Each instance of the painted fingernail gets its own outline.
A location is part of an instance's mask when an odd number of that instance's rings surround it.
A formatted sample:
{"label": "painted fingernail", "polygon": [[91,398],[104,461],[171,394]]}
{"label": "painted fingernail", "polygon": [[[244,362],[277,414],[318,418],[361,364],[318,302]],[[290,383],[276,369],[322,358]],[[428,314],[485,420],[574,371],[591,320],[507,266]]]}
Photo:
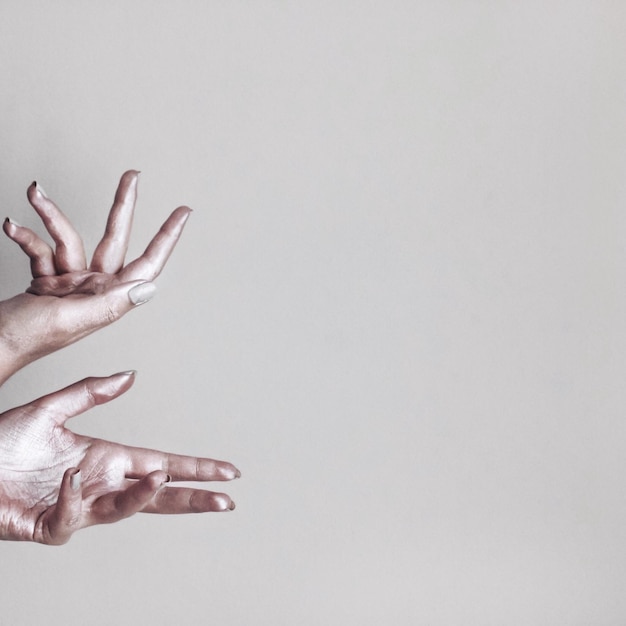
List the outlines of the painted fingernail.
{"label": "painted fingernail", "polygon": [[146,303],[152,299],[156,291],[156,285],[151,282],[144,282],[130,289],[128,293],[128,296],[131,303],[136,306]]}
{"label": "painted fingernail", "polygon": [[45,199],[48,199],[48,196],[42,186],[36,181],[33,182],[33,183],[35,187],[35,191],[39,194]]}
{"label": "painted fingernail", "polygon": [[231,511],[235,509],[236,507],[236,506],[235,502],[231,500],[228,510]]}
{"label": "painted fingernail", "polygon": [[237,479],[241,478],[241,473],[239,469],[236,469],[234,478]]}
{"label": "painted fingernail", "polygon": [[9,217],[8,216],[5,220],[5,223],[10,224],[17,227],[21,227],[21,225],[11,218]]}
{"label": "painted fingernail", "polygon": [[80,469],[77,469],[71,476],[70,481],[70,485],[72,490],[74,491],[78,491],[80,487],[81,483],[81,474]]}
{"label": "painted fingernail", "polygon": [[114,374],[114,376],[122,376],[129,377],[134,376],[138,373],[137,372],[136,370],[129,370],[125,371]]}
{"label": "painted fingernail", "polygon": [[161,483],[158,488],[158,492],[159,491],[165,487],[165,485],[166,485],[172,481],[171,475],[167,474],[166,477]]}
{"label": "painted fingernail", "polygon": [[4,229],[7,234],[11,237],[15,236],[18,225],[12,221],[8,216],[5,220],[4,225]]}

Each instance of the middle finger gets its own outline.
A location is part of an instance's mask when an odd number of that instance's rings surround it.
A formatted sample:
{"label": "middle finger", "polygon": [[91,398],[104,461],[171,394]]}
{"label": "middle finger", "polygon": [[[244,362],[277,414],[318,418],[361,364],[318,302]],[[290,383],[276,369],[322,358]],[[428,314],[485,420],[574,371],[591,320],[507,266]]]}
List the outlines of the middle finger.
{"label": "middle finger", "polygon": [[95,250],[91,264],[91,269],[97,272],[115,274],[122,268],[128,247],[137,194],[137,188],[139,172],[134,170],[129,170],[122,175],[107,222],[104,236]]}

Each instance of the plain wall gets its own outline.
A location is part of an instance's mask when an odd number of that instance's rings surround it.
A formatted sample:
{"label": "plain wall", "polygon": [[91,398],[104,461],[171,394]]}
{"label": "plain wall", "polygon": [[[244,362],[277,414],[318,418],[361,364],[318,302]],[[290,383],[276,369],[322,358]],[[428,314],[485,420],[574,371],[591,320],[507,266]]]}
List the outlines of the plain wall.
{"label": "plain wall", "polygon": [[[88,376],[138,369],[137,385],[123,397],[73,421],[75,430],[123,442],[233,461],[244,477],[227,489],[239,505],[233,514],[175,517],[140,515],[113,526],[86,529],[61,548],[15,543],[0,544],[0,624],[142,624],[303,625],[612,625],[626,622],[626,389],[626,184],[626,4],[618,1],[415,1],[393,2],[15,1],[0,1],[0,205],[7,216],[41,231],[24,190],[36,178],[80,230],[90,253],[100,237],[119,176],[129,167],[143,170],[130,256],[137,256],[172,208],[185,203],[194,209],[183,238],[159,281],[156,299],[112,326],[19,372],[0,391],[1,411]],[[29,286],[28,263],[19,248],[0,240],[1,298],[9,297]]]}

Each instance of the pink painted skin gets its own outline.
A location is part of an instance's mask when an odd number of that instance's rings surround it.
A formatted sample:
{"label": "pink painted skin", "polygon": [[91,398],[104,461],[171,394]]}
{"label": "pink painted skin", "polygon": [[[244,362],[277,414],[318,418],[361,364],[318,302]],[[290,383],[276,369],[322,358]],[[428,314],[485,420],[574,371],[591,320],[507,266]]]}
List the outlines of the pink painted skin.
{"label": "pink painted skin", "polygon": [[[82,240],[67,218],[35,182],[28,187],[27,195],[30,203],[41,218],[45,227],[55,244],[54,250],[34,232],[7,219],[3,226],[4,232],[23,249],[29,258],[33,280],[27,292],[0,303],[0,385],[17,371],[32,361],[64,347],[113,322],[138,305],[150,299],[154,291],[153,281],[162,271],[180,236],[191,209],[182,206],[173,211],[141,256],[125,265],[137,193],[138,171],[130,170],[122,175],[108,219],[104,236],[98,245],[88,265]],[[131,293],[132,288],[144,285]]]}
{"label": "pink painted skin", "polygon": [[[90,378],[0,415],[0,539],[33,541],[55,545],[66,543],[75,531],[91,525],[115,522],[141,511],[155,513],[183,513],[233,510],[234,504],[228,495],[199,489],[172,487],[171,481],[224,481],[240,477],[239,471],[229,462],[184,456],[132,447],[78,435],[65,427],[66,420],[124,393],[134,384],[134,372],[126,372],[106,378]],[[6,220],[3,231],[22,248],[30,259],[33,280],[27,292],[0,303],[0,384],[30,362],[70,344],[116,320],[151,297],[155,288],[152,281],[159,275],[178,240],[191,209],[179,206],[168,218],[140,257],[124,265],[136,199],[138,171],[128,171],[122,176],[107,223],[106,230],[88,266],[82,240],[65,216],[34,182],[28,189],[28,198],[55,243],[55,251],[31,230]]]}
{"label": "pink painted skin", "polygon": [[97,405],[110,401],[128,390],[134,382],[134,372],[125,372],[105,378],[88,378],[63,389],[0,415],[0,539],[32,541],[53,545],[65,544],[75,531],[93,525],[117,522],[138,512],[173,514],[232,510],[235,505],[228,495],[199,489],[171,486],[174,481],[227,481],[240,477],[239,471],[228,462],[177,455],[146,449],[131,447],[75,434],[65,426],[67,420]]}

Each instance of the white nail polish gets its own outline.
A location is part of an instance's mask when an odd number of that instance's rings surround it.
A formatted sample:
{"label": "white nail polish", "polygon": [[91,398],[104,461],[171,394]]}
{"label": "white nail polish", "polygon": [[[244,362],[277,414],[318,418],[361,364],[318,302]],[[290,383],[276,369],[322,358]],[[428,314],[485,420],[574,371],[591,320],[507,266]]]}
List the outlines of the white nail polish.
{"label": "white nail polish", "polygon": [[145,303],[152,299],[156,291],[156,284],[149,282],[144,282],[130,289],[128,293],[128,297],[133,305],[137,306]]}
{"label": "white nail polish", "polygon": [[80,487],[81,483],[81,474],[80,469],[75,472],[75,473],[71,475],[70,482],[71,489],[74,491],[78,491]]}

